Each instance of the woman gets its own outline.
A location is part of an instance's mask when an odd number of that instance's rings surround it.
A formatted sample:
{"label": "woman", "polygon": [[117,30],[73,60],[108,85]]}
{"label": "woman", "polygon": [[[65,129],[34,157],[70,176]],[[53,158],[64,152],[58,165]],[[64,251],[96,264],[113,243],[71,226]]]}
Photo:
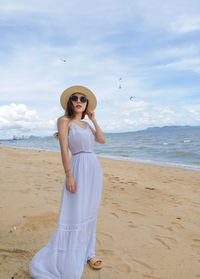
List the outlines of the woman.
{"label": "woman", "polygon": [[[58,131],[57,136],[59,140],[63,166],[66,174],[64,181],[61,199],[60,210],[57,227],[45,247],[39,250],[33,257],[29,266],[29,272],[32,277],[36,279],[80,279],[84,269],[84,266],[87,262],[93,269],[99,269],[103,267],[102,260],[95,257],[96,225],[96,220],[101,199],[102,185],[102,171],[101,166],[97,157],[93,150],[95,141],[103,144],[105,141],[104,136],[95,118],[94,110],[97,104],[95,95],[88,89],[82,86],[72,86],[65,90],[60,97],[60,101],[62,106],[65,111],[65,115],[59,118],[57,122]],[[93,123],[95,128],[94,130],[87,122],[81,120],[87,115]],[[72,155],[69,160],[68,147]]]}

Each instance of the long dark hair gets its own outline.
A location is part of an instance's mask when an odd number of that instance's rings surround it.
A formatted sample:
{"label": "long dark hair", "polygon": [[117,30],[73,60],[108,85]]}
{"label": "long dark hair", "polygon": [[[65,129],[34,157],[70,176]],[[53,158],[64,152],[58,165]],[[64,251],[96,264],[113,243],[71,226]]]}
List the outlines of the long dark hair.
{"label": "long dark hair", "polygon": [[[72,95],[77,94],[75,93],[74,92],[69,98],[67,104],[66,110],[65,111],[65,115],[72,119],[75,117],[75,113],[73,105],[71,98]],[[88,100],[87,98],[87,102],[85,110],[82,112],[82,116],[81,119],[85,119],[83,118],[85,117],[88,106],[89,101]],[[52,135],[57,139],[58,139],[58,132],[56,132]]]}

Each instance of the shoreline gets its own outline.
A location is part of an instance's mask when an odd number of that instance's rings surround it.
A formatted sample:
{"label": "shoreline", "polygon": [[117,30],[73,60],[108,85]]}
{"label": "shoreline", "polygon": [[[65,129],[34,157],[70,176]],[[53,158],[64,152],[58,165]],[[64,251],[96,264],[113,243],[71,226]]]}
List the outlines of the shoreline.
{"label": "shoreline", "polygon": [[[108,159],[120,161],[125,162],[141,163],[142,164],[152,165],[164,167],[168,167],[181,169],[186,170],[191,170],[196,172],[200,172],[200,169],[197,169],[193,166],[176,163],[166,162],[154,161],[150,160],[138,159],[134,159],[126,157],[119,156],[105,155],[101,155],[97,153],[94,153],[100,158],[108,158]],[[38,150],[43,151],[60,153],[60,151],[56,151],[44,149],[35,148],[19,147],[13,147],[5,145],[0,145],[0,147],[5,147],[17,149],[34,150]],[[198,166],[197,168],[199,168]]]}

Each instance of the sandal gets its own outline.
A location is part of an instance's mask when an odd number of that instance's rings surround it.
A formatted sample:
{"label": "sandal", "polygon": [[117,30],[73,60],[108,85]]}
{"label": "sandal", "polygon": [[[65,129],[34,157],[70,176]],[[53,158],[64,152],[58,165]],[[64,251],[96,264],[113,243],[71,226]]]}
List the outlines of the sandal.
{"label": "sandal", "polygon": [[[91,267],[95,269],[101,269],[103,265],[102,263],[102,260],[98,258],[94,257],[95,258],[92,258],[87,261],[90,266]],[[97,261],[101,261],[101,263],[99,265],[95,265],[95,264]]]}

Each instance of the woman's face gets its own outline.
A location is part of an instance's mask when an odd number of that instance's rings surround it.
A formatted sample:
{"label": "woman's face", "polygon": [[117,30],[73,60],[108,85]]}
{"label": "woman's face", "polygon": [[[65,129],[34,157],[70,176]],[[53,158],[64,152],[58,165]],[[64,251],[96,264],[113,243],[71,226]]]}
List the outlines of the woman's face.
{"label": "woman's face", "polygon": [[75,112],[83,112],[85,109],[87,104],[87,100],[86,102],[81,102],[80,98],[83,97],[84,97],[86,96],[80,93],[76,93],[71,96],[77,96],[78,98],[78,100],[77,101],[73,101],[72,99],[72,102],[74,109]]}

